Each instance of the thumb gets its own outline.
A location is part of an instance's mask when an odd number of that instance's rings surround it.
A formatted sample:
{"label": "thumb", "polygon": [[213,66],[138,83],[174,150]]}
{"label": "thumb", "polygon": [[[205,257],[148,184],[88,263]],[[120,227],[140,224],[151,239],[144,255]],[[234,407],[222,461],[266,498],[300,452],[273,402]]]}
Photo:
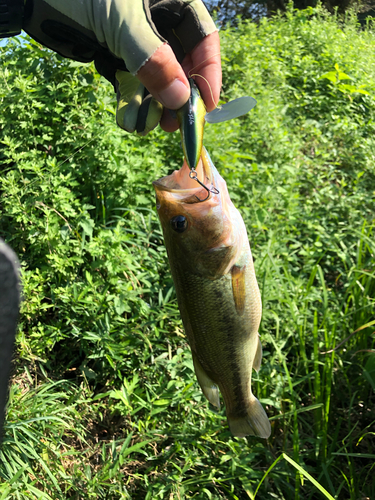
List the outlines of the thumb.
{"label": "thumb", "polygon": [[190,86],[183,70],[176,58],[171,48],[168,44],[164,44],[157,49],[145,64],[141,67],[136,76],[152,95],[168,109],[179,109],[186,103],[190,95]]}

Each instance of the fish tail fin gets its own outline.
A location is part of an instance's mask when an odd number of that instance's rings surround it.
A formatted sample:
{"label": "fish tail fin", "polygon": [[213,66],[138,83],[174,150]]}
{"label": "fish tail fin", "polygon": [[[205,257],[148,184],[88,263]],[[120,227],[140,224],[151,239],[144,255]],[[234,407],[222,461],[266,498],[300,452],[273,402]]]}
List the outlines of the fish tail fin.
{"label": "fish tail fin", "polygon": [[263,438],[268,438],[271,433],[271,428],[269,420],[263,407],[257,398],[253,394],[247,408],[247,415],[239,417],[232,416],[228,416],[228,423],[232,434],[237,437],[243,437],[247,435],[252,435]]}

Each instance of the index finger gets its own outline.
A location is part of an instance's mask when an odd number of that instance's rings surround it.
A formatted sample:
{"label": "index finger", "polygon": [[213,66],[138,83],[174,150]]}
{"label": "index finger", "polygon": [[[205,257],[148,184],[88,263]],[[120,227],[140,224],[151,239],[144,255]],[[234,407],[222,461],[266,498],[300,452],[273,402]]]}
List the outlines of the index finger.
{"label": "index finger", "polygon": [[[214,32],[203,39],[182,62],[182,66],[186,75],[200,75],[194,77],[206,106],[208,112],[212,111],[216,106],[219,99],[222,81],[219,34]],[[176,119],[174,119],[168,109],[164,109],[163,116],[160,125],[162,129],[168,132],[172,132],[178,129],[178,124]]]}
{"label": "index finger", "polygon": [[212,111],[216,106],[219,99],[222,82],[221,62],[220,53],[220,41],[218,32],[214,32],[203,39],[192,51],[190,55],[190,60],[188,65],[182,64],[183,68],[187,74],[191,76],[196,75],[195,79],[208,112]]}

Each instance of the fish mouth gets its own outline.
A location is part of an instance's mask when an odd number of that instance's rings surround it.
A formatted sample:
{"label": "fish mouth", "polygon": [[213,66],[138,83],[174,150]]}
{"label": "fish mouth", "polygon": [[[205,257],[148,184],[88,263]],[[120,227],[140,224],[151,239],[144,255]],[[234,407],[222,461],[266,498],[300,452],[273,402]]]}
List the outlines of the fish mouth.
{"label": "fish mouth", "polygon": [[[215,186],[215,174],[216,170],[204,146],[201,154],[202,166],[200,176],[202,180],[198,181],[190,176],[191,172],[186,162],[180,170],[174,172],[170,175],[161,178],[153,182],[156,193],[171,193],[175,201],[179,201],[185,203],[197,203],[208,200],[212,194],[219,194],[218,190]],[[198,166],[197,171],[200,170]]]}

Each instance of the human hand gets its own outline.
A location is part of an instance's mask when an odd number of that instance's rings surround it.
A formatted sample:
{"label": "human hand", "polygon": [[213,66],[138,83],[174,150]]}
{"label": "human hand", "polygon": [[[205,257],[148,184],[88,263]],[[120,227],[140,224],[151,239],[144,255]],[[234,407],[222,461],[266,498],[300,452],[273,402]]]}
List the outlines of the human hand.
{"label": "human hand", "polygon": [[[117,123],[128,131],[136,130],[143,135],[156,126],[161,118],[161,127],[168,131],[176,130],[178,126],[168,111],[163,113],[163,106],[170,109],[178,109],[186,102],[190,94],[190,88],[186,75],[190,70],[203,76],[208,83],[202,78],[197,81],[208,110],[212,110],[218,101],[221,84],[221,75],[219,37],[214,24],[201,0],[81,0],[26,0],[24,30],[37,40],[64,56],[83,62],[95,61],[96,69],[114,85],[118,95]],[[145,88],[152,94],[153,98],[148,97]]]}

